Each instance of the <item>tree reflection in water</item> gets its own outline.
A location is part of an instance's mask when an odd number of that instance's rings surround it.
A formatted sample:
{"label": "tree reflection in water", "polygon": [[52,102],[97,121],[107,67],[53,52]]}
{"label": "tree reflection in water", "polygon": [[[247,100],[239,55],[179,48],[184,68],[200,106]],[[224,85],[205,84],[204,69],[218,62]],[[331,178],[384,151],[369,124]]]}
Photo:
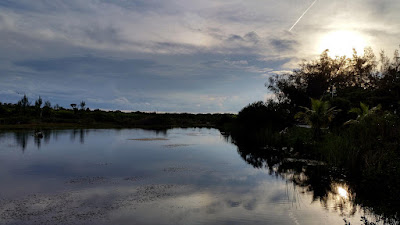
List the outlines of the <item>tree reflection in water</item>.
{"label": "tree reflection in water", "polygon": [[[364,217],[361,218],[362,223],[367,225],[380,224],[400,224],[398,201],[398,196],[394,198],[389,194],[382,195],[383,197],[374,191],[374,188],[366,187],[357,177],[351,176],[351,172],[331,167],[319,161],[305,159],[301,159],[297,157],[293,158],[293,153],[284,147],[261,147],[253,142],[246,141],[246,138],[237,137],[222,133],[226,141],[233,143],[238,146],[237,150],[242,159],[255,168],[267,168],[271,175],[279,176],[293,183],[300,193],[312,195],[313,202],[319,202],[326,210],[333,211],[344,217],[344,222],[348,224],[346,218],[354,215],[358,212],[363,212],[367,215],[371,215],[371,219]],[[392,197],[384,198],[386,196]]]}
{"label": "tree reflection in water", "polygon": [[15,132],[14,135],[15,140],[17,144],[21,147],[22,151],[24,152],[26,148],[30,138],[30,136],[31,138],[33,133],[30,134],[26,132]]}
{"label": "tree reflection in water", "polygon": [[85,135],[86,135],[91,131],[87,129],[76,129],[72,130],[40,130],[42,136],[39,136],[35,134],[40,131],[26,130],[14,132],[13,132],[15,143],[19,146],[22,151],[23,152],[24,152],[31,141],[32,140],[33,140],[33,144],[39,149],[40,149],[44,141],[44,144],[49,144],[51,140],[57,140],[59,135],[64,134],[70,134],[71,141],[75,141],[75,137],[79,131],[79,140],[81,144],[84,144],[85,140]]}
{"label": "tree reflection in water", "polygon": [[[39,149],[41,148],[42,144],[49,144],[51,140],[56,141],[58,140],[58,137],[66,134],[70,136],[70,141],[74,142],[79,136],[79,142],[84,145],[85,141],[85,138],[90,132],[95,130],[87,129],[81,129],[59,130],[52,130],[46,129],[48,130],[24,130],[13,132],[15,142],[20,148],[23,153],[26,149],[29,143],[33,140],[33,144]],[[158,130],[149,130],[153,132],[158,136],[167,136],[167,129],[160,129]],[[42,136],[34,135],[38,132],[41,132]]]}

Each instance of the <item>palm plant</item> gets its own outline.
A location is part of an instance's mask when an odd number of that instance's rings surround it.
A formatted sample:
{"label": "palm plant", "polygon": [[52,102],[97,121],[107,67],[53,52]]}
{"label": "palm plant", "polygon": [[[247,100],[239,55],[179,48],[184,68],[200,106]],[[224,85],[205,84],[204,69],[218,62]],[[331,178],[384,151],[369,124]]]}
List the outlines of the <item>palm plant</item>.
{"label": "palm plant", "polygon": [[358,123],[364,120],[364,119],[381,110],[381,108],[382,108],[380,104],[370,109],[369,110],[369,106],[361,102],[360,103],[360,108],[353,108],[349,110],[349,113],[355,113],[358,115],[356,119],[353,119],[346,122],[343,124],[345,125]]}
{"label": "palm plant", "polygon": [[310,125],[313,131],[313,134],[315,138],[319,138],[321,134],[321,129],[323,128],[327,128],[334,117],[339,110],[336,110],[335,107],[330,107],[330,103],[329,102],[311,98],[311,108],[303,107],[301,107],[305,110],[304,112],[300,112],[295,115],[295,118],[305,122]]}

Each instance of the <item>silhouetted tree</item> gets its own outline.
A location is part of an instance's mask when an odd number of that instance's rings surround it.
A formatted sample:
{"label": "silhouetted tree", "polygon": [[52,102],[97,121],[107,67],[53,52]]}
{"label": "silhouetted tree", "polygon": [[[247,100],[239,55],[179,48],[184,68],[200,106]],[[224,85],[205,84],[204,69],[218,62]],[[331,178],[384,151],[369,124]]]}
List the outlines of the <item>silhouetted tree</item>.
{"label": "silhouetted tree", "polygon": [[310,98],[319,99],[325,96],[333,96],[334,89],[338,93],[347,88],[352,88],[350,87],[365,89],[373,86],[373,82],[377,75],[376,69],[377,65],[374,54],[370,48],[366,48],[363,56],[358,56],[355,50],[352,58],[342,57],[331,58],[328,54],[328,50],[325,50],[320,56],[318,60],[308,61],[304,61],[300,64],[300,68],[295,70],[291,73],[280,75],[276,75],[270,78],[267,87],[274,92],[280,102],[287,102],[296,107],[303,106],[307,106]]}
{"label": "silhouetted tree", "polygon": [[43,116],[46,117],[50,117],[51,113],[51,105],[50,101],[45,101],[43,109]]}
{"label": "silhouetted tree", "polygon": [[54,104],[56,105],[52,108],[55,110],[60,110],[61,106],[60,108],[59,104]]}
{"label": "silhouetted tree", "polygon": [[86,103],[83,101],[81,101],[80,105],[82,112],[85,108]]}
{"label": "silhouetted tree", "polygon": [[42,115],[41,107],[42,103],[42,99],[39,95],[39,97],[35,102],[35,108],[36,114],[40,119]]}
{"label": "silhouetted tree", "polygon": [[375,79],[375,89],[372,95],[370,103],[374,105],[381,104],[384,110],[389,110],[397,115],[400,110],[400,58],[398,49],[394,53],[392,60],[387,57],[384,52],[381,52],[381,56],[380,61],[381,67],[380,76]]}
{"label": "silhouetted tree", "polygon": [[38,100],[35,101],[35,107],[37,108],[41,108],[42,102],[42,98],[39,96]]}
{"label": "silhouetted tree", "polygon": [[30,106],[30,103],[26,95],[25,95],[21,98],[22,99],[18,101],[17,105],[21,106],[22,108],[22,109],[26,110],[25,109]]}
{"label": "silhouetted tree", "polygon": [[48,101],[45,101],[44,107],[46,107],[51,108],[51,104],[50,101],[46,100]]}
{"label": "silhouetted tree", "polygon": [[248,105],[241,110],[238,115],[238,119],[240,123],[244,125],[248,128],[256,128],[267,127],[273,130],[280,130],[284,128],[289,125],[292,121],[293,115],[290,115],[290,110],[287,104],[280,104],[271,100],[265,102],[259,101]]}
{"label": "silhouetted tree", "polygon": [[360,56],[357,53],[353,48],[353,57],[349,60],[350,62],[348,74],[349,73],[347,81],[348,85],[355,86],[363,88],[367,88],[372,86],[374,82],[372,82],[377,74],[376,68],[377,64],[374,53],[371,48],[365,48],[364,55]]}
{"label": "silhouetted tree", "polygon": [[76,112],[77,114],[78,108],[77,110],[77,105],[73,103],[74,104],[70,104],[70,105],[72,108],[75,114]]}

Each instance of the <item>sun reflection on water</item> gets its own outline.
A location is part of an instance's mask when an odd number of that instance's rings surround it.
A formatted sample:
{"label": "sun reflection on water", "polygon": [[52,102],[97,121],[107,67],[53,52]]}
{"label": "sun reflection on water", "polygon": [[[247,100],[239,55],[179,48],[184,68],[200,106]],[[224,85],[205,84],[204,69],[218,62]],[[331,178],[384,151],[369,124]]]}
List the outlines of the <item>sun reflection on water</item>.
{"label": "sun reflection on water", "polygon": [[345,199],[348,199],[348,192],[342,187],[338,186],[337,188],[337,192],[339,195],[341,197]]}

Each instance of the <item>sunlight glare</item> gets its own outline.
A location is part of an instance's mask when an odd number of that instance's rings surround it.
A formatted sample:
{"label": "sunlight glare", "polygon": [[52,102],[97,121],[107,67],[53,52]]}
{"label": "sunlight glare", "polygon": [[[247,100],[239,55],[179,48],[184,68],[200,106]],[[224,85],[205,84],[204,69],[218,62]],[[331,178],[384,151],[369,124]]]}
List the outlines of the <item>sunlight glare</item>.
{"label": "sunlight glare", "polygon": [[338,194],[343,198],[347,199],[348,197],[348,193],[344,188],[340,187],[338,187],[337,190]]}
{"label": "sunlight glare", "polygon": [[320,53],[321,52],[329,48],[329,52],[328,54],[332,57],[340,56],[344,56],[351,57],[353,53],[353,47],[358,53],[362,53],[364,49],[368,45],[365,39],[360,33],[352,31],[346,30],[340,30],[336,31],[330,32],[321,37],[318,49]]}

